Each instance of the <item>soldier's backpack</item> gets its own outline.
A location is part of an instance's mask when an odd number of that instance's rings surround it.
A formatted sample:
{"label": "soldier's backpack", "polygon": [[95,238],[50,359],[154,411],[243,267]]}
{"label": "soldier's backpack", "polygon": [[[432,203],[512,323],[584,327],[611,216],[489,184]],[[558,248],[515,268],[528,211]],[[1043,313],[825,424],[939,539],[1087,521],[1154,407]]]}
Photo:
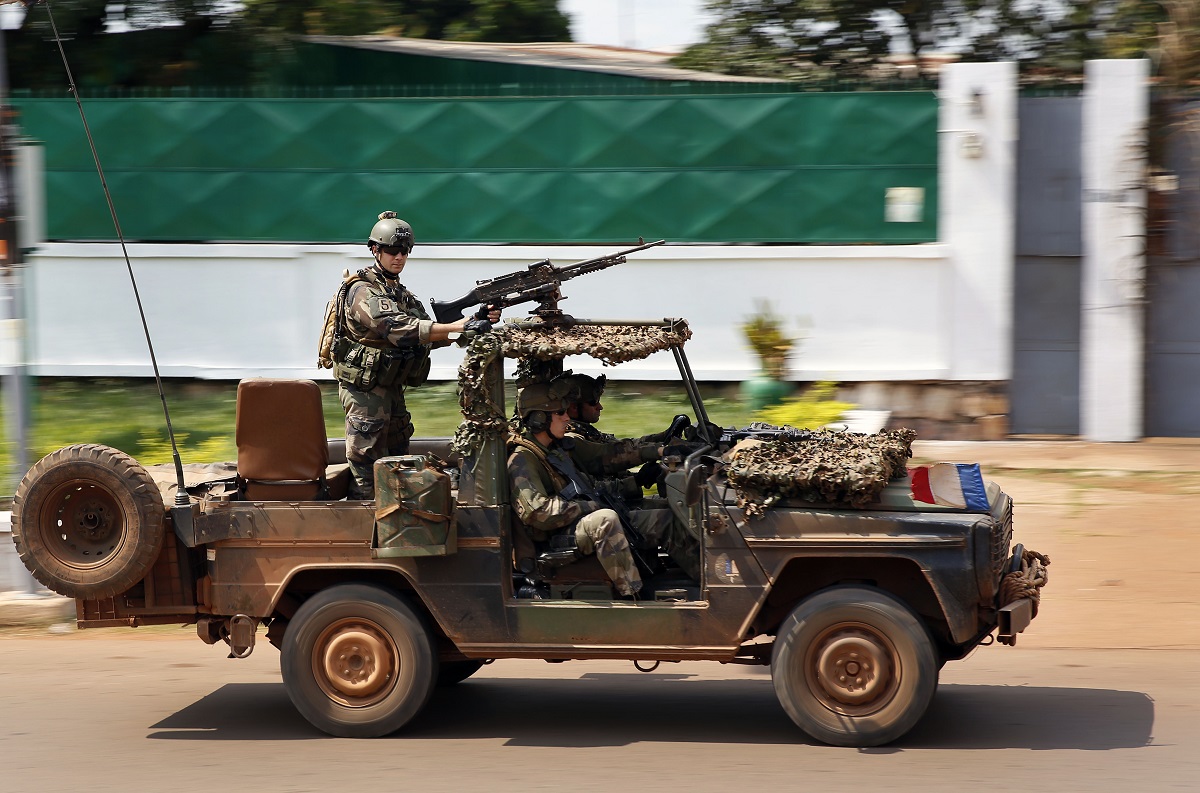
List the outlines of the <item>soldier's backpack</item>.
{"label": "soldier's backpack", "polygon": [[319,368],[330,369],[334,366],[333,354],[335,339],[342,335],[344,318],[344,306],[346,295],[351,285],[360,280],[366,280],[364,269],[353,272],[344,269],[342,283],[333,297],[327,304],[323,326],[319,341],[317,364]]}

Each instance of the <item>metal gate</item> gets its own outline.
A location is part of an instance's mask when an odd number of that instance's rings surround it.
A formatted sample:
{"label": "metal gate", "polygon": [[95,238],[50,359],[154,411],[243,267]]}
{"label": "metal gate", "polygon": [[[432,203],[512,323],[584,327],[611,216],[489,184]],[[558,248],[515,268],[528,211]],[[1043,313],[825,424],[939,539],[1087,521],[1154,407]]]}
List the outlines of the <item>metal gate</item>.
{"label": "metal gate", "polygon": [[1017,155],[1016,235],[1014,287],[1013,375],[1010,385],[1010,431],[1015,434],[1078,434],[1080,426],[1080,376],[1082,217],[1082,97],[1021,97],[1019,101],[1019,139]]}
{"label": "metal gate", "polygon": [[1200,101],[1176,105],[1166,128],[1164,160],[1167,170],[1177,176],[1178,190],[1160,195],[1165,202],[1164,254],[1148,256],[1146,286],[1146,353],[1145,434],[1149,436],[1200,437],[1200,413],[1197,396],[1200,392],[1200,226],[1200,190],[1195,187],[1200,181]]}

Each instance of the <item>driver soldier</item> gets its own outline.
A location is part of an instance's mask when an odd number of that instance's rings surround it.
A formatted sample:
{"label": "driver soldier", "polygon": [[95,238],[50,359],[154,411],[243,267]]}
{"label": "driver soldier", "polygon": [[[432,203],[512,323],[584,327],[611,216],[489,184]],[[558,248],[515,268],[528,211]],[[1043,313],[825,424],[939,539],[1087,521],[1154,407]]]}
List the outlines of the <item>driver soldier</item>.
{"label": "driver soldier", "polygon": [[[406,454],[414,429],[404,401],[404,387],[422,385],[429,373],[429,349],[446,344],[450,334],[463,331],[470,318],[447,324],[432,322],[418,299],[399,280],[414,245],[413,229],[393,211],[384,211],[372,229],[367,244],[375,260],[374,266],[359,271],[346,291],[342,306],[344,334],[333,350],[333,373],[338,382],[340,400],[346,415],[347,461],[355,479],[351,498],[374,499],[374,462],[382,457]],[[490,311],[488,322],[498,322],[500,311]]]}

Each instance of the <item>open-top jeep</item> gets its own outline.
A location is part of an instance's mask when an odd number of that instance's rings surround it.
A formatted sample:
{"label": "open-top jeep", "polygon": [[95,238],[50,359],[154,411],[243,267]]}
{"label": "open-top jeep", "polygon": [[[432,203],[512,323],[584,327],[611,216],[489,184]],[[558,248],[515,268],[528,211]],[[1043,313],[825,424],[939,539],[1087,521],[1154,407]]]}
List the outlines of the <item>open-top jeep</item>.
{"label": "open-top jeep", "polygon": [[[1012,544],[1012,500],[994,484],[980,482],[972,498],[917,501],[906,464],[911,432],[867,436],[758,427],[735,432],[710,423],[683,350],[690,333],[684,321],[594,322],[565,318],[510,322],[471,341],[459,374],[463,422],[454,439],[413,439],[409,455],[377,462],[375,501],[347,500],[343,441],[326,439],[319,388],[312,380],[246,380],[237,390],[237,462],[187,466],[183,500],[171,469],[142,466],[119,450],[91,444],[66,447],[37,462],[20,484],[14,503],[14,537],[23,561],[43,584],[76,600],[80,628],[193,622],[205,643],[225,642],[238,658],[251,653],[259,627],[281,652],[282,675],[289,697],[309,722],[332,735],[366,737],[387,734],[407,723],[426,703],[435,685],[456,683],[496,658],[611,659],[769,664],[778,698],[792,719],[813,738],[837,745],[868,746],[896,740],[918,721],[934,696],[940,668],[991,637],[1012,644],[1034,615],[1046,559]],[[662,553],[642,572],[647,584],[639,600],[618,599],[594,556],[559,565],[553,551],[526,541],[510,507],[503,358],[517,358],[517,385],[554,377],[570,355],[588,355],[614,365],[656,353],[674,355],[691,408],[688,453],[668,457],[658,495],[644,495],[645,504],[671,510],[701,541],[701,580],[689,579]]]}

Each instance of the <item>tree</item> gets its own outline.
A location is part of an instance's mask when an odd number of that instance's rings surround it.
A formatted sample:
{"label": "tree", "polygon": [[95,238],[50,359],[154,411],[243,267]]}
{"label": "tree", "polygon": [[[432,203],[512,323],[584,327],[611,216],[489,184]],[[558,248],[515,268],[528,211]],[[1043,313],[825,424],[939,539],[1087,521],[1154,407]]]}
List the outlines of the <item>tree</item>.
{"label": "tree", "polygon": [[514,41],[569,40],[569,21],[559,10],[557,0],[245,0],[247,20],[257,28],[299,35],[358,35],[381,33],[418,38],[483,41]]}
{"label": "tree", "polygon": [[[209,86],[243,86],[272,80],[279,72],[278,63],[296,59],[289,38],[298,35],[344,36],[382,34],[422,38],[485,41],[569,40],[569,22],[554,0],[241,0],[123,0],[55,0],[52,11],[80,87]],[[12,87],[20,89],[56,89],[62,85],[63,76],[45,7],[34,6],[26,16],[20,31],[7,39]]]}
{"label": "tree", "polygon": [[1024,65],[1041,64],[1059,71],[1078,71],[1085,59],[1109,56],[1109,45],[1122,35],[1126,49],[1146,49],[1154,39],[1145,39],[1146,27],[1133,36],[1124,27],[1131,19],[1154,17],[1162,6],[1142,0],[710,0],[708,8],[716,17],[703,42],[688,49],[674,61],[679,66],[747,75],[796,78],[867,77],[891,54],[953,53],[965,60],[1016,60]]}

